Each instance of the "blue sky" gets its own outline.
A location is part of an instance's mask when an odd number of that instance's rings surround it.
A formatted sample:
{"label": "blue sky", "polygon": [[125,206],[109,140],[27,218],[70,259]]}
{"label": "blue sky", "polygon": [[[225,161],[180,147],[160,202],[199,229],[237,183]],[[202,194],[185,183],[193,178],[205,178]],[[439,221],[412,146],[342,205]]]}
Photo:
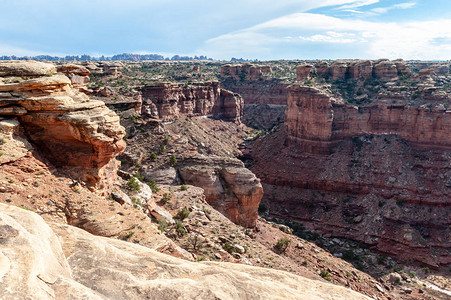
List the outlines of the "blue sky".
{"label": "blue sky", "polygon": [[37,55],[41,54],[62,55],[87,54],[94,55],[109,55],[121,53],[157,53],[169,56],[176,54],[185,55],[204,55],[218,59],[242,58],[266,60],[272,59],[359,58],[451,59],[451,0],[258,0],[230,0],[226,1],[182,0],[0,0],[3,15],[0,19],[0,55]]}

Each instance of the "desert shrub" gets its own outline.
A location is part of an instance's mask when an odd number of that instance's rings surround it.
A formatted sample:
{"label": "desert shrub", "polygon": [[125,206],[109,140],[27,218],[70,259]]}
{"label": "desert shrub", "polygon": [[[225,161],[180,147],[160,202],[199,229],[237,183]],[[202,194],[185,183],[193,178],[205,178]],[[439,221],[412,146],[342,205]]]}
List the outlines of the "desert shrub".
{"label": "desert shrub", "polygon": [[178,221],[176,224],[176,231],[179,236],[184,236],[186,234],[186,230],[181,221]]}
{"label": "desert shrub", "polygon": [[165,230],[168,226],[168,224],[164,218],[160,218],[159,220],[158,218],[158,229],[162,232],[166,231]]}
{"label": "desert shrub", "polygon": [[175,155],[171,155],[169,159],[169,163],[171,166],[175,166],[177,163],[177,159]]}
{"label": "desert shrub", "polygon": [[121,240],[127,240],[129,239],[134,235],[134,231],[130,231],[128,232],[124,232],[120,234],[118,238]]}
{"label": "desert shrub", "polygon": [[184,184],[181,185],[181,190],[184,191],[188,190],[187,189],[187,186]]}
{"label": "desert shrub", "polygon": [[288,247],[291,241],[290,239],[286,238],[282,238],[280,239],[279,239],[274,247],[275,247],[276,251],[280,253],[284,253]]}
{"label": "desert shrub", "polygon": [[164,193],[161,200],[162,204],[166,204],[168,202],[172,199],[172,195],[169,193]]}
{"label": "desert shrub", "polygon": [[181,221],[183,221],[185,218],[189,217],[190,212],[188,208],[184,207],[183,209],[179,210],[175,217],[173,218],[178,219]]}
{"label": "desert shrub", "polygon": [[150,158],[154,160],[157,158],[157,154],[153,152],[150,154]]}
{"label": "desert shrub", "polygon": [[153,180],[149,180],[151,181],[147,182],[148,187],[149,186],[153,193],[156,193],[160,191],[160,187],[159,189],[155,181]]}
{"label": "desert shrub", "polygon": [[332,279],[330,273],[326,270],[321,270],[320,272],[320,276],[326,280],[328,281],[332,281],[330,280]]}
{"label": "desert shrub", "polygon": [[143,175],[138,171],[137,171],[134,176],[139,180],[142,181],[144,181],[144,175]]}
{"label": "desert shrub", "polygon": [[134,191],[140,191],[140,187],[138,182],[137,182],[135,177],[131,177],[127,182],[127,184],[128,188]]}

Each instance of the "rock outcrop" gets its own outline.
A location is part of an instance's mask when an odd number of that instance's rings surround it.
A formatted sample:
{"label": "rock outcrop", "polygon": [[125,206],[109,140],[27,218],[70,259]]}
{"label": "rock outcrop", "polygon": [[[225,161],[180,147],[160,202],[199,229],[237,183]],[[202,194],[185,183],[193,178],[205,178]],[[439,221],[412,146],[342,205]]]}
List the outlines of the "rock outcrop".
{"label": "rock outcrop", "polygon": [[143,100],[142,110],[144,114],[157,117],[166,121],[174,120],[181,116],[198,116],[213,115],[233,122],[240,123],[242,116],[243,99],[239,95],[221,88],[218,82],[211,82],[189,85],[166,83],[161,82],[151,85],[147,85],[141,88]]}
{"label": "rock outcrop", "polygon": [[397,257],[402,260],[416,260],[437,268],[451,263],[451,238],[449,210],[451,195],[451,137],[449,129],[451,125],[451,113],[441,102],[449,103],[450,99],[432,100],[417,100],[417,104],[408,100],[384,98],[376,99],[369,104],[358,106],[347,104],[338,96],[332,96],[322,89],[294,85],[289,92],[285,123],[285,128],[255,144],[250,155],[255,160],[252,170],[262,181],[265,192],[263,200],[275,216],[300,221],[320,232],[365,242],[375,249]]}
{"label": "rock outcrop", "polygon": [[140,299],[144,296],[150,299],[216,299],[220,298],[235,299],[370,299],[358,293],[329,283],[312,280],[281,271],[260,268],[237,264],[209,262],[195,263],[179,259],[163,254],[142,246],[118,240],[94,236],[83,230],[67,225],[51,224],[51,228],[35,213],[11,206],[0,204],[0,237],[3,241],[0,245],[0,287],[3,299],[114,299],[119,298]]}
{"label": "rock outcrop", "polygon": [[327,94],[319,89],[293,85],[289,92],[285,123],[289,141],[296,142],[307,152],[327,152],[328,147],[333,145],[334,141],[338,141],[368,134],[396,134],[418,147],[451,149],[451,137],[449,129],[451,125],[451,111],[443,107],[417,106],[411,105],[405,102],[399,102],[393,103],[392,99],[378,99],[367,105],[362,106],[346,105],[343,100]]}
{"label": "rock outcrop", "polygon": [[[412,75],[412,71],[406,62],[400,59],[398,60],[391,61],[387,59],[374,60],[376,61],[366,60],[336,60],[329,65],[329,62],[322,61],[315,63],[313,71],[320,77],[330,77],[331,80],[336,81],[342,81],[346,79],[365,80],[373,78],[382,80],[383,81],[388,81],[396,79],[399,75],[408,76]],[[304,64],[299,66],[298,80],[305,77],[303,69]]]}
{"label": "rock outcrop", "polygon": [[0,116],[10,119],[16,116],[24,130],[27,137],[38,146],[41,153],[58,167],[63,169],[74,178],[83,180],[93,186],[101,193],[107,192],[115,178],[118,164],[114,158],[125,149],[125,142],[121,139],[125,134],[124,130],[119,123],[119,117],[113,112],[108,109],[102,101],[93,101],[87,96],[72,87],[72,81],[67,77],[61,74],[55,74],[56,70],[55,65],[33,62],[8,62],[0,64],[1,75],[0,80]]}
{"label": "rock outcrop", "polygon": [[185,183],[203,188],[208,203],[235,223],[247,227],[254,227],[258,216],[258,207],[263,194],[263,189],[259,179],[250,171],[246,168],[242,162],[236,159],[211,156],[195,155],[191,157],[186,157],[183,161],[183,165],[178,168],[181,177]]}
{"label": "rock outcrop", "polygon": [[70,64],[66,64],[64,65],[58,66],[57,71],[64,74],[65,75],[70,79],[73,87],[78,88],[86,86],[89,82],[90,80],[89,78],[90,72],[86,67],[78,65]]}
{"label": "rock outcrop", "polygon": [[309,64],[301,64],[296,67],[297,79],[295,80],[299,81],[304,80],[308,78],[310,78],[312,67],[313,69],[313,66]]}
{"label": "rock outcrop", "polygon": [[238,64],[236,65],[225,65],[221,67],[221,77],[226,78],[231,78],[235,80],[246,81],[261,80],[265,78],[273,72],[270,66],[255,65],[247,64]]}

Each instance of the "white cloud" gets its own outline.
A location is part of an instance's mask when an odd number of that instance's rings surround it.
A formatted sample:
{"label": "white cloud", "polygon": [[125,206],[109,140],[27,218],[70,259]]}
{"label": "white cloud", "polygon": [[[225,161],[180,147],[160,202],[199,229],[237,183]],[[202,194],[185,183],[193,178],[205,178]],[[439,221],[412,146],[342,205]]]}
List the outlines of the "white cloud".
{"label": "white cloud", "polygon": [[355,38],[355,34],[353,33],[341,33],[333,31],[329,31],[324,34],[317,34],[310,36],[299,36],[300,39],[305,41],[316,42],[337,43],[349,43],[358,42]]}
{"label": "white cloud", "polygon": [[342,10],[345,10],[355,8],[366,6],[378,3],[380,1],[378,0],[363,0],[359,1],[352,1],[354,2],[347,5],[344,5],[336,9]]}
{"label": "white cloud", "polygon": [[[308,53],[308,57],[296,57],[300,58],[340,58],[335,56],[345,53],[350,58],[378,58],[382,57],[391,58],[420,59],[451,59],[451,45],[445,41],[451,40],[451,19],[442,19],[431,21],[401,22],[375,22],[337,18],[324,15],[307,13],[296,13],[269,21],[246,29],[230,33],[208,40],[202,50],[224,58],[237,55],[267,59],[276,59],[293,55],[289,53]],[[330,50],[327,44],[334,49],[340,44],[340,54]],[[222,55],[222,48],[227,48],[226,55]],[[285,39],[296,35],[299,39]],[[309,53],[307,49],[313,49]]]}
{"label": "white cloud", "polygon": [[373,8],[371,11],[382,14],[394,9],[408,9],[414,7],[416,4],[416,2],[407,2],[403,3],[397,4],[391,6],[385,7]]}

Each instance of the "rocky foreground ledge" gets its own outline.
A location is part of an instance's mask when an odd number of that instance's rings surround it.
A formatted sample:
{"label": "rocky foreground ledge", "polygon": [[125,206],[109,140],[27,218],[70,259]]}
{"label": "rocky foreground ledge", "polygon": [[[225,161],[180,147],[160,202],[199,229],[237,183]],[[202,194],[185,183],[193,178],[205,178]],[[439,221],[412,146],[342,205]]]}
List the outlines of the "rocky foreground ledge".
{"label": "rocky foreground ledge", "polygon": [[55,224],[48,225],[41,217],[34,213],[17,207],[0,204],[0,290],[2,290],[2,299],[181,299],[370,299],[365,296],[338,286],[305,278],[281,271],[252,267],[238,264],[207,262],[198,263],[190,262],[163,254],[142,246],[118,240],[95,236],[78,228],[67,225]]}
{"label": "rocky foreground ledge", "polygon": [[[118,165],[114,158],[125,149],[125,143],[122,139],[125,134],[123,127],[119,123],[119,117],[105,106],[104,102],[91,100],[88,96],[73,87],[80,85],[80,80],[72,81],[62,73],[57,73],[56,67],[52,64],[37,62],[13,62],[0,62],[0,119],[18,120],[28,139],[38,146],[41,154],[72,177],[88,183],[100,193],[107,193],[115,178]],[[66,74],[68,70],[60,70]]]}

